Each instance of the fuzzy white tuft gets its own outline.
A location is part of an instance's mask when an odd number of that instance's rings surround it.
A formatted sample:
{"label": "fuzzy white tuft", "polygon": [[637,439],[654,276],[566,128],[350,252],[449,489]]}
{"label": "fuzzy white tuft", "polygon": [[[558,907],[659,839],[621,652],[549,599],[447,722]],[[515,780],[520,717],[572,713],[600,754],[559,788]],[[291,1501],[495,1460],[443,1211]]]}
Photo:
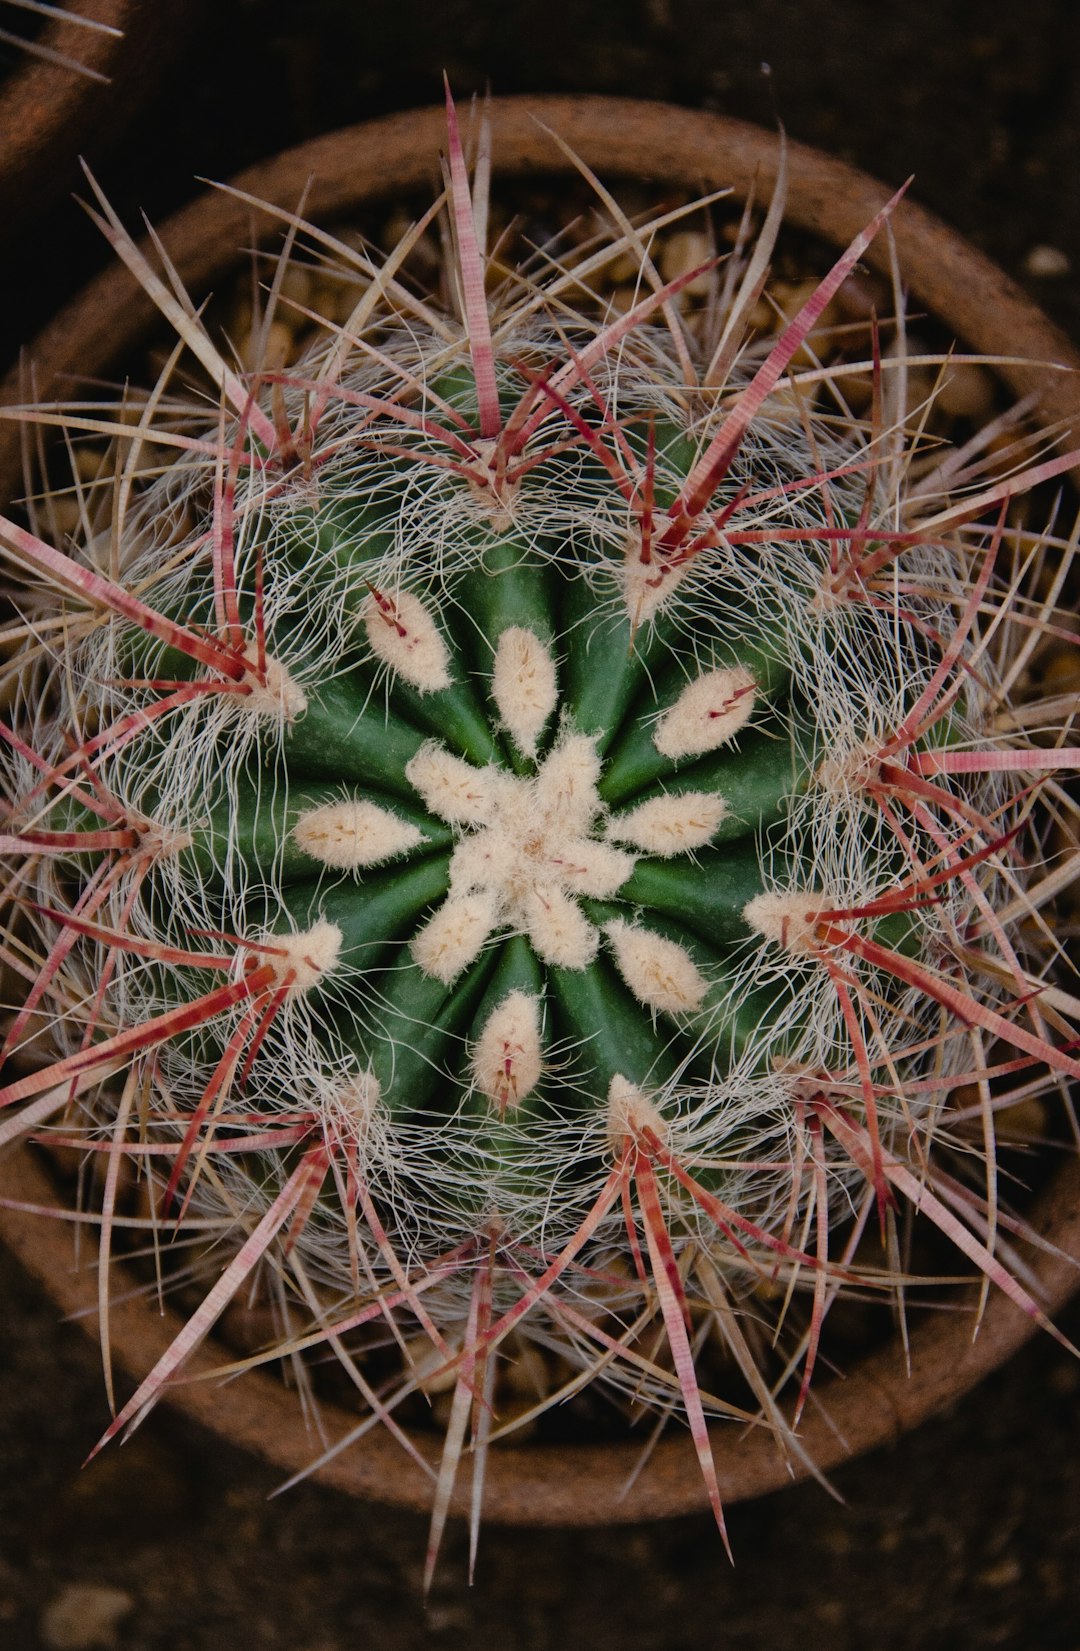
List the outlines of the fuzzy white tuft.
{"label": "fuzzy white tuft", "polygon": [[592,839],[579,838],[558,849],[550,848],[547,863],[557,874],[567,890],[603,900],[612,898],[632,874],[636,861],[634,856]]}
{"label": "fuzzy white tuft", "polygon": [[434,741],[429,741],[406,764],[405,776],[420,794],[427,807],[448,823],[459,825],[483,825],[490,819],[498,775],[493,768],[478,769],[454,755]]}
{"label": "fuzzy white tuft", "polygon": [[629,843],[647,854],[667,858],[703,847],[710,841],[729,810],[725,799],[717,795],[695,791],[652,798],[624,815],[608,820],[607,835],[614,840]]}
{"label": "fuzzy white tuft", "polygon": [[598,931],[586,918],[578,905],[560,888],[553,884],[536,884],[528,890],[523,903],[524,926],[529,939],[540,958],[549,965],[577,970],[586,968],[595,958],[599,941]]}
{"label": "fuzzy white tuft", "polygon": [[359,798],[329,803],[310,809],[299,817],[291,833],[297,848],[332,869],[350,870],[377,865],[418,845],[424,839],[417,827],[384,808]]}
{"label": "fuzzy white tuft", "polygon": [[489,889],[469,894],[451,894],[414,938],[411,949],[415,962],[424,972],[448,985],[476,958],[497,922],[497,901]]}
{"label": "fuzzy white tuft", "polygon": [[709,752],[728,742],[745,726],[754,708],[756,685],[751,675],[743,666],[711,670],[688,684],[658,722],[654,735],[654,743],[660,753],[674,760]]}
{"label": "fuzzy white tuft", "polygon": [[826,894],[813,891],[787,891],[783,892],[765,892],[752,898],[743,909],[743,917],[750,927],[769,941],[790,952],[804,953],[817,949],[816,930],[818,913],[834,904]]}
{"label": "fuzzy white tuft", "polygon": [[632,992],[648,1008],[674,1014],[690,1012],[699,1006],[708,988],[708,982],[685,949],[676,943],[645,928],[616,919],[604,925],[604,932],[612,948],[619,971]]}
{"label": "fuzzy white tuft", "polygon": [[663,1143],[667,1137],[667,1126],[655,1105],[642,1090],[621,1074],[616,1073],[611,1080],[607,1102],[607,1134],[610,1143],[617,1153],[621,1153],[647,1128]]}
{"label": "fuzzy white tuft", "polygon": [[250,644],[243,652],[251,673],[246,679],[249,692],[238,701],[244,710],[261,718],[272,718],[290,725],[305,713],[308,702],[305,693],[281,661],[269,655],[264,656],[261,672],[258,651],[255,644]]}
{"label": "fuzzy white tuft", "polygon": [[510,626],[501,634],[496,651],[492,679],[492,692],[496,705],[505,725],[519,749],[524,755],[535,756],[540,735],[553,712],[557,701],[555,662],[547,645],[529,629]]}
{"label": "fuzzy white tuft", "polygon": [[361,1135],[365,1134],[375,1119],[378,1112],[381,1099],[381,1085],[375,1075],[367,1070],[362,1070],[338,1089],[334,1097],[335,1103]]}
{"label": "fuzzy white tuft", "polygon": [[264,936],[267,952],[258,951],[253,954],[244,954],[248,964],[253,955],[257,966],[267,962],[273,967],[279,985],[287,987],[291,995],[302,995],[318,984],[324,975],[333,969],[339,957],[343,936],[338,925],[320,919],[307,930],[284,934],[275,933]]}
{"label": "fuzzy white tuft", "polygon": [[430,612],[414,594],[402,591],[392,594],[372,591],[366,599],[361,610],[368,640],[375,655],[416,688],[425,693],[445,689],[451,682],[447,647]]}
{"label": "fuzzy white tuft", "polygon": [[625,548],[622,575],[623,595],[627,613],[634,628],[648,623],[654,619],[664,603],[675,591],[689,567],[689,562],[675,564],[669,559],[663,560],[654,555],[648,563],[641,561],[641,535],[634,535]]}
{"label": "fuzzy white tuft", "polygon": [[[552,965],[584,969],[595,957],[600,937],[573,897],[611,898],[633,872],[635,857],[589,835],[603,807],[596,787],[600,766],[594,738],[564,733],[535,776],[514,776],[498,768],[474,769],[434,743],[421,748],[405,771],[432,809],[449,822],[479,827],[457,844],[450,862],[450,891],[445,910],[481,893],[488,902],[492,927],[508,924],[524,932],[541,958]],[[426,944],[413,951],[419,966],[446,979],[452,956],[461,956],[463,969],[476,952],[430,950]]]}
{"label": "fuzzy white tuft", "polygon": [[516,1106],[534,1089],[542,1074],[539,1002],[535,996],[519,991],[512,991],[490,1014],[472,1052],[472,1072],[477,1088],[503,1112],[510,1106]]}
{"label": "fuzzy white tuft", "polygon": [[466,893],[484,887],[502,887],[512,873],[517,858],[515,846],[505,832],[489,828],[479,830],[464,837],[455,845],[450,861],[449,872],[450,887],[457,893]]}
{"label": "fuzzy white tuft", "polygon": [[594,738],[579,734],[564,734],[548,756],[536,778],[536,796],[540,811],[565,837],[585,835],[601,807],[597,789],[600,773],[600,762]]}

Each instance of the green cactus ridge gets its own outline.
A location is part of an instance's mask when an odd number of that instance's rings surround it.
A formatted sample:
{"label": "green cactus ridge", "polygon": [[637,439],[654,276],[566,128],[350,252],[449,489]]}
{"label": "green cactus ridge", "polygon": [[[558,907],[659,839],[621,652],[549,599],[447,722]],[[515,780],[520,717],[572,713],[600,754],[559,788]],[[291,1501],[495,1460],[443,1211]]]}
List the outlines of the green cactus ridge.
{"label": "green cactus ridge", "polygon": [[[110,787],[131,807],[168,824],[183,850],[158,858],[135,910],[149,933],[183,951],[194,932],[233,935],[291,968],[281,1009],[245,1080],[256,1110],[295,1107],[298,1096],[361,1085],[367,1109],[390,1121],[423,1162],[424,1200],[533,1222],[551,1199],[550,1135],[579,1167],[597,1163],[612,1146],[613,1097],[621,1084],[691,1122],[711,1156],[726,1146],[724,1091],[764,1094],[783,1063],[816,1066],[847,1052],[842,1018],[815,971],[781,958],[746,914],[769,888],[831,889],[834,903],[856,903],[895,878],[901,860],[848,790],[824,797],[815,777],[825,755],[912,705],[933,667],[923,641],[924,617],[904,629],[869,606],[816,613],[823,558],[812,536],[829,518],[819,489],[806,485],[826,451],[837,468],[858,446],[760,417],[710,508],[716,511],[769,478],[760,524],[777,530],[775,545],[710,544],[654,595],[641,555],[640,504],[594,453],[617,398],[625,475],[669,510],[714,428],[656,384],[663,339],[645,326],[614,369],[545,420],[509,508],[443,466],[446,440],[386,416],[340,414],[318,482],[239,481],[236,497],[237,618],[251,636],[261,590],[265,687],[224,708],[207,694],[162,734],[125,747],[108,767]],[[176,620],[212,631],[220,609],[219,577],[201,553],[180,558],[164,533],[169,477],[142,504],[144,550],[131,573]],[[116,683],[197,680],[191,659],[120,624],[90,638],[84,680],[104,684],[101,718],[139,712],[151,691]],[[425,397],[472,421],[467,340],[456,373],[444,365],[430,393],[423,391],[424,348],[415,333],[383,345]],[[158,1057],[195,1108],[224,1056],[221,1026],[172,1042]],[[196,969],[148,967],[125,983],[133,1013],[196,1000],[208,983]],[[772,1100],[757,1119],[753,1099],[729,1106],[731,1140],[786,1127]],[[917,952],[937,920],[932,912],[919,937],[908,918],[880,917],[875,931]],[[192,490],[204,513],[190,544],[213,541],[221,480]],[[498,372],[509,419],[523,344],[511,336]],[[375,405],[395,387],[363,369],[344,388]],[[582,1168],[573,1219],[587,1206],[591,1172]],[[296,372],[317,379],[318,359]]]}

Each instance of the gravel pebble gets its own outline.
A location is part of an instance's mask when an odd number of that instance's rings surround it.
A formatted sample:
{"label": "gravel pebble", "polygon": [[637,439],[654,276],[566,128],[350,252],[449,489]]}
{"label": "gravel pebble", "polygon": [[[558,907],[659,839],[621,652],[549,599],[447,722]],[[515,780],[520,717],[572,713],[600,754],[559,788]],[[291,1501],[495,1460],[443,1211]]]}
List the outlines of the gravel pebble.
{"label": "gravel pebble", "polygon": [[67,1586],[43,1611],[40,1624],[41,1645],[49,1651],[107,1651],[118,1644],[117,1630],[120,1624],[135,1608],[135,1598],[124,1590],[90,1583],[74,1583]]}
{"label": "gravel pebble", "polygon": [[1024,260],[1024,271],[1029,276],[1046,279],[1061,279],[1071,272],[1071,263],[1067,254],[1060,249],[1048,244],[1037,244],[1030,249]]}

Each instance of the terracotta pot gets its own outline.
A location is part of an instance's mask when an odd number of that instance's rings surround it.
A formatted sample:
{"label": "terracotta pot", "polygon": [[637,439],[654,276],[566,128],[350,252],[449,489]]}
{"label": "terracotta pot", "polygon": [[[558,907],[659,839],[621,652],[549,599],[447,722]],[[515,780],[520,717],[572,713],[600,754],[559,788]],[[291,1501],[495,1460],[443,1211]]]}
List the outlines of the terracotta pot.
{"label": "terracotta pot", "polygon": [[[65,11],[120,32],[114,35],[60,19],[48,21],[34,42],[46,56],[28,50],[0,84],[0,217],[9,235],[15,221],[35,214],[78,180],[77,155],[91,141],[97,150],[127,124],[155,84],[158,66],[165,62],[177,37],[197,21],[197,7],[190,4],[162,6],[151,0],[66,0]],[[80,73],[56,59],[73,59],[91,73]]]}
{"label": "terracotta pot", "polygon": [[[551,127],[603,178],[643,178],[667,189],[769,191],[777,169],[778,143],[769,133],[713,115],[611,98],[497,99],[492,106],[496,171],[504,176],[565,172],[566,164],[544,128]],[[810,1459],[825,1469],[900,1434],[960,1396],[1025,1341],[1034,1326],[1001,1293],[994,1293],[974,1342],[969,1314],[929,1314],[913,1333],[910,1377],[899,1344],[865,1357],[842,1381],[822,1382],[799,1433]],[[689,1437],[674,1429],[659,1445],[627,1495],[622,1490],[639,1454],[640,1443],[574,1447],[526,1446],[492,1451],[484,1500],[487,1519],[522,1524],[590,1524],[670,1516],[704,1506],[704,1489]],[[1080,357],[1000,270],[921,209],[905,201],[892,222],[901,266],[916,304],[928,307],[968,348],[1080,369]],[[305,212],[321,220],[414,190],[435,178],[444,131],[442,110],[429,108],[331,134],[248,171],[236,182],[246,191],[292,208],[311,179]],[[39,397],[47,400],[65,373],[102,374],[145,338],[155,319],[151,305],[118,267],[101,276],[60,315],[32,349]],[[227,1386],[190,1379],[169,1390],[168,1398],[236,1444],[247,1445],[290,1473],[318,1454],[295,1399],[268,1375],[255,1373]],[[846,243],[879,209],[890,191],[840,162],[792,144],[789,153],[788,221],[835,243]],[[249,206],[212,193],[166,223],[161,238],[189,288],[198,294],[214,282],[255,235]],[[68,1314],[92,1308],[97,1294],[87,1229],[81,1270],[72,1270],[70,1235],[63,1224],[9,1208],[0,1210],[0,1233]],[[1050,1310],[1062,1305],[1079,1277],[1069,1257],[1080,1257],[1080,1160],[1068,1159],[1037,1202],[1030,1218],[1052,1247],[1026,1257]],[[376,1430],[320,1471],[323,1481],[367,1497],[418,1508],[429,1506],[431,1484],[389,1438]],[[789,1484],[792,1475],[764,1429],[746,1433],[718,1424],[712,1436],[722,1496],[730,1502]],[[131,1372],[146,1373],[181,1326],[118,1289],[110,1320],[115,1355]],[[1027,366],[1001,369],[1014,391],[1035,391],[1042,419],[1080,422],[1080,376]],[[1,1166],[0,1196],[30,1204],[49,1204],[56,1195],[26,1150]],[[11,483],[17,444],[12,428],[3,429],[0,482]],[[355,1416],[325,1408],[328,1434],[336,1438],[355,1425]],[[188,1378],[211,1372],[216,1358],[202,1348],[186,1366]],[[417,1436],[421,1450],[437,1460],[439,1440]],[[888,249],[876,244],[866,259],[886,268]],[[93,1311],[79,1321],[93,1329]]]}

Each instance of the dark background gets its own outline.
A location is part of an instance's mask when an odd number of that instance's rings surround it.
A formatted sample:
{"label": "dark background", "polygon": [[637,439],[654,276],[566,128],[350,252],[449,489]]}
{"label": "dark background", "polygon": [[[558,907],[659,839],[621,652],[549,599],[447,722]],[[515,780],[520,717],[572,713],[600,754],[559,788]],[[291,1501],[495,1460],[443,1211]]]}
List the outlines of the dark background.
{"label": "dark background", "polygon": [[[983,1647],[1080,1651],[1080,1367],[1042,1338],[946,1418],[834,1476],[844,1507],[812,1485],[729,1511],[736,1566],[730,1569],[707,1519],[580,1533],[485,1530],[477,1587],[465,1589],[462,1533],[453,1530],[428,1610],[418,1600],[425,1526],[310,1485],[268,1504],[274,1474],[162,1410],[125,1446],[78,1470],[106,1417],[97,1355],[5,1257],[0,1257],[0,1644],[11,1647],[116,1645],[138,1651],[210,1651],[233,1646],[315,1651],[457,1645],[513,1651],[641,1646],[666,1651],[716,1647],[844,1651]],[[1080,339],[1080,8],[1071,0],[912,0],[892,8],[862,0],[756,0],[501,0],[219,0],[214,9],[172,1],[193,23],[186,45],[122,140],[83,145],[96,173],[129,223],[142,207],[158,221],[193,192],[193,175],[221,177],[321,130],[438,98],[444,66],[460,99],[489,81],[496,92],[597,90],[662,98],[775,123],[895,184],[914,171],[914,195],[988,251]],[[106,256],[66,194],[75,181],[74,155],[54,169],[51,193],[4,236],[0,355],[10,356]],[[61,1606],[71,1585],[114,1589],[115,1637],[62,1639]],[[1063,256],[1055,277],[1032,274],[1032,251],[1050,246]],[[1075,1307],[1062,1328],[1080,1338]]]}

